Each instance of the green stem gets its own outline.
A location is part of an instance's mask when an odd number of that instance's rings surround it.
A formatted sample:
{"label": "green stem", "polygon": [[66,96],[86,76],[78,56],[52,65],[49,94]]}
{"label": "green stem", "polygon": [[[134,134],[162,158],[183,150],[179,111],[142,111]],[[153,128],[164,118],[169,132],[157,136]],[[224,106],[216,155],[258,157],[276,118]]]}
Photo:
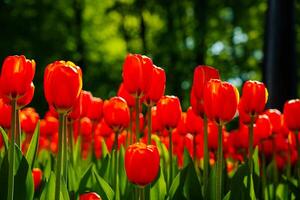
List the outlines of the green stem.
{"label": "green stem", "polygon": [[300,133],[297,131],[295,131],[296,138],[296,142],[298,154],[297,165],[297,169],[298,183],[298,187],[300,191],[300,143],[298,135]]}
{"label": "green stem", "polygon": [[21,149],[21,132],[20,117],[20,112],[17,108],[16,113],[16,142],[17,146]]}
{"label": "green stem", "polygon": [[208,183],[209,165],[209,158],[208,141],[208,120],[206,115],[204,114],[203,118],[204,134],[204,139],[203,137],[204,143],[203,149],[204,155],[204,167],[203,165],[204,174],[203,176],[204,186],[203,190],[204,198],[207,199],[207,193]]}
{"label": "green stem", "polygon": [[67,182],[67,172],[68,156],[68,144],[67,139],[68,141],[67,132],[67,115],[65,115],[64,118],[64,124],[63,128],[64,126],[63,132],[64,136],[63,137],[63,176],[65,181]]}
{"label": "green stem", "polygon": [[217,159],[217,172],[216,189],[216,200],[221,200],[222,198],[222,170],[223,158],[222,151],[223,153],[222,135],[222,128],[223,126],[224,125],[220,124],[218,126],[218,142]]}
{"label": "green stem", "polygon": [[275,138],[272,139],[273,156],[273,199],[276,199],[276,191],[278,180],[278,172],[276,158],[276,154],[275,147],[276,149],[275,145],[276,146],[275,142]]}
{"label": "green stem", "polygon": [[169,133],[169,177],[168,190],[168,192],[170,188],[173,180],[173,158],[172,143],[172,131],[170,128]]}
{"label": "green stem", "polygon": [[263,198],[261,199],[269,199],[269,197],[266,198],[266,188],[267,184],[266,173],[266,160],[264,152],[264,143],[262,143],[262,155],[261,153],[262,159],[262,194]]}
{"label": "green stem", "polygon": [[142,200],[145,200],[145,188],[143,187],[138,189],[140,190],[140,198],[138,199]]}
{"label": "green stem", "polygon": [[74,158],[74,145],[73,130],[73,120],[70,120],[68,124],[68,131],[69,147],[69,157],[73,166],[74,166],[75,163]]}
{"label": "green stem", "polygon": [[[118,140],[119,130],[118,130],[116,131],[115,132],[115,139],[113,147],[114,161],[114,163],[113,161],[115,171],[114,172],[115,177],[114,178],[114,188],[115,194],[116,194],[117,194],[118,184],[118,169],[119,165],[118,152]],[[116,195],[115,195],[115,199],[117,199],[116,196]]]}
{"label": "green stem", "polygon": [[[291,151],[290,142],[288,142],[288,156],[287,154],[288,158],[287,169],[286,171],[287,175],[287,180],[289,181],[291,177]],[[286,199],[291,199],[290,193],[290,189],[288,184],[286,184],[287,190]]]}
{"label": "green stem", "polygon": [[135,104],[136,111],[135,109],[136,113],[136,125],[135,129],[136,135],[136,141],[138,142],[140,137],[140,133],[139,126],[140,126],[139,124],[139,120],[140,106],[139,99],[141,98],[137,97],[136,98],[136,106]]}
{"label": "green stem", "polygon": [[8,186],[8,191],[7,200],[12,200],[14,199],[13,194],[14,196],[14,176],[15,158],[15,142],[16,124],[16,103],[16,99],[12,99],[11,104],[12,108],[11,123],[11,144],[9,148],[9,167]]}
{"label": "green stem", "polygon": [[148,137],[147,144],[149,145],[151,144],[151,140],[152,126],[152,122],[151,107],[153,107],[149,105],[147,108],[148,119],[147,123],[148,121]]}
{"label": "green stem", "polygon": [[252,176],[253,172],[253,158],[252,160],[253,154],[253,133],[254,121],[254,117],[255,116],[251,115],[251,121],[249,125],[249,144],[248,149],[249,147],[249,151],[248,154],[249,152],[248,162],[249,166],[250,176]]}
{"label": "green stem", "polygon": [[64,115],[63,113],[59,113],[59,141],[58,152],[58,156],[56,170],[56,179],[55,196],[55,200],[59,200],[60,198],[60,190],[62,170],[63,160],[63,145],[64,125]]}

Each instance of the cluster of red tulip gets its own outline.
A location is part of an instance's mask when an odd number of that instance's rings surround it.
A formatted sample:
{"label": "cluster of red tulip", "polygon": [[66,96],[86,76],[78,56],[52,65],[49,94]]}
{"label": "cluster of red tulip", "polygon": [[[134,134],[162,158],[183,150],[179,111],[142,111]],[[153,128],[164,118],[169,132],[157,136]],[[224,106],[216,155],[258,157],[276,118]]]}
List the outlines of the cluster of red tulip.
{"label": "cluster of red tulip", "polygon": [[[34,108],[24,108],[31,100],[34,94],[33,80],[35,71],[35,61],[27,59],[23,56],[8,56],[3,63],[0,79],[0,124],[10,136],[11,143],[23,148],[23,153],[27,150],[36,127],[39,123],[39,151],[48,150],[57,156],[55,199],[60,199],[61,182],[66,182],[67,176],[66,168],[68,162],[74,164],[74,145],[80,138],[81,144],[81,154],[84,160],[93,155],[97,159],[101,159],[104,143],[113,156],[112,168],[118,173],[119,169],[119,150],[122,145],[126,148],[125,159],[125,166],[127,177],[130,182],[143,188],[154,181],[159,173],[160,165],[160,154],[155,142],[157,138],[166,146],[169,151],[168,170],[167,190],[170,189],[174,178],[173,163],[177,161],[179,167],[183,167],[183,159],[184,149],[187,149],[194,161],[196,167],[203,169],[204,197],[208,188],[208,179],[210,165],[216,164],[216,200],[223,199],[222,174],[224,162],[228,172],[236,170],[239,163],[247,162],[251,177],[253,172],[253,158],[254,150],[257,146],[262,163],[274,161],[279,170],[284,170],[287,162],[289,168],[295,166],[298,160],[298,170],[300,166],[300,133],[300,99],[287,101],[284,107],[283,114],[278,110],[274,109],[264,110],[269,95],[263,83],[256,81],[246,81],[243,86],[241,98],[236,87],[229,83],[221,80],[218,71],[214,68],[207,66],[199,66],[195,68],[190,100],[191,105],[186,112],[182,112],[180,101],[176,96],[164,95],[166,82],[165,70],[154,65],[151,59],[142,55],[130,54],[126,57],[123,67],[123,82],[120,86],[116,96],[104,101],[100,98],[94,97],[90,92],[82,90],[82,73],[80,67],[69,61],[55,61],[46,67],[44,75],[44,89],[45,97],[49,105],[49,110],[41,120]],[[14,187],[13,170],[9,170],[8,199],[12,200]],[[226,124],[238,116],[239,118],[239,129],[227,131]],[[42,174],[40,170],[32,169],[36,190],[42,179]],[[81,194],[80,199],[101,199],[98,195],[94,193]],[[14,153],[15,149],[12,144],[9,149],[10,166],[14,166]],[[119,190],[117,174],[110,183],[115,191]],[[143,114],[142,105],[147,107],[146,118]],[[0,136],[0,148],[3,142]],[[300,171],[298,176],[300,184]]]}

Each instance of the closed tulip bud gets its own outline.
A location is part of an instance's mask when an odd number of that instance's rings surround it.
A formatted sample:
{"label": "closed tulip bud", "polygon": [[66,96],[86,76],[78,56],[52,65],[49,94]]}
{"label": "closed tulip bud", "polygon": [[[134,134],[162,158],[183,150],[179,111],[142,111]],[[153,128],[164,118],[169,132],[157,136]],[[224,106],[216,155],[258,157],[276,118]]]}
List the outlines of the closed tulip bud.
{"label": "closed tulip bud", "polygon": [[154,181],[158,174],[159,170],[160,158],[158,150],[156,146],[152,145],[147,145],[143,143],[136,143],[134,144],[129,146],[126,151],[125,156],[125,168],[127,176],[129,181],[137,185],[142,186],[149,184]]}
{"label": "closed tulip bud", "polygon": [[[192,94],[191,101],[195,101],[195,104],[194,103],[191,105],[194,107],[194,110],[201,115],[203,114],[204,110],[203,104],[203,100],[204,90],[208,81],[211,79],[220,79],[219,71],[214,68],[209,66],[204,66],[200,65],[196,67],[194,71],[194,75],[192,89]],[[196,104],[197,106],[195,107],[194,105]]]}
{"label": "closed tulip bud", "polygon": [[82,113],[82,91],[79,97],[78,97],[76,102],[74,106],[73,107],[72,111],[68,114],[68,118],[74,120],[76,120],[80,118]]}
{"label": "closed tulip bud", "polygon": [[153,70],[151,83],[149,91],[146,93],[145,98],[145,103],[148,105],[152,105],[158,102],[160,98],[164,95],[165,90],[166,78],[165,71],[161,68],[154,66]]}
{"label": "closed tulip bud", "polygon": [[268,98],[268,93],[266,88],[264,84],[260,82],[256,81],[253,81],[249,80],[251,81],[246,81],[243,86],[241,100],[242,103],[243,101],[243,108],[245,112],[246,113],[250,115],[255,115],[259,114],[263,112]]}
{"label": "closed tulip bud", "polygon": [[66,113],[70,111],[76,103],[76,102],[80,95],[82,87],[82,73],[80,68],[73,63],[69,61],[68,62],[62,61],[56,61],[48,65],[45,70],[44,77],[44,90],[46,99],[49,105],[53,106],[57,112],[62,113]]}
{"label": "closed tulip bud", "polygon": [[227,82],[223,82],[217,79],[211,79],[207,84],[204,93],[204,107],[205,113],[209,119],[210,119],[218,123],[231,121],[235,115],[237,110],[237,106],[239,101],[239,95],[238,91],[234,86]]}
{"label": "closed tulip bud", "polygon": [[187,116],[186,112],[182,112],[181,115],[181,119],[180,119],[176,129],[179,134],[183,136],[184,136],[188,133],[187,130]]}
{"label": "closed tulip bud", "polygon": [[34,168],[32,169],[32,173],[34,184],[34,188],[36,191],[39,187],[42,181],[42,171],[38,168]]}
{"label": "closed tulip bud", "polygon": [[161,122],[157,113],[157,107],[155,106],[154,105],[151,109],[151,113],[152,121],[151,119],[152,131],[153,133],[160,132],[163,130],[163,126],[162,126]]}
{"label": "closed tulip bud", "polygon": [[96,127],[95,132],[96,135],[100,135],[104,137],[108,137],[112,135],[113,134],[113,130],[107,125],[104,119],[102,119],[100,123],[98,123]]}
{"label": "closed tulip bud", "polygon": [[82,108],[81,117],[87,117],[87,114],[90,107],[92,103],[92,99],[93,97],[91,93],[92,92],[86,91],[83,90],[81,94],[82,96],[82,106],[81,106]]}
{"label": "closed tulip bud", "polygon": [[1,92],[2,95],[10,99],[16,98],[17,99],[23,96],[30,89],[31,85],[35,72],[35,67],[36,65],[34,60],[25,59],[27,58],[23,55],[19,56],[15,55],[16,56],[9,56],[5,59],[3,64],[2,67],[0,80]]}
{"label": "closed tulip bud", "polygon": [[157,113],[160,120],[163,126],[164,127],[168,129],[176,128],[181,118],[181,106],[178,97],[174,96],[163,96],[159,101],[157,104]]}
{"label": "closed tulip bud", "polygon": [[32,101],[34,95],[35,87],[32,81],[29,89],[28,89],[24,95],[17,100],[17,106],[19,109],[26,106],[27,105]]}
{"label": "closed tulip bud", "polygon": [[272,132],[275,133],[280,133],[282,129],[283,123],[281,115],[281,112],[279,110],[275,109],[269,109],[264,112],[264,114],[265,114],[269,117],[271,124],[272,128]]}
{"label": "closed tulip bud", "polygon": [[203,132],[203,119],[196,115],[192,108],[193,107],[189,107],[187,111],[187,124],[186,122],[187,132],[188,132],[194,135],[199,134]]}
{"label": "closed tulip bud", "polygon": [[284,120],[286,125],[289,130],[294,131],[299,131],[300,129],[300,99],[293,99],[295,100],[290,100],[285,103],[284,108]]}
{"label": "closed tulip bud", "polygon": [[101,98],[93,97],[92,100],[91,104],[88,108],[87,117],[88,117],[93,121],[98,121],[102,118],[103,102]]}
{"label": "closed tulip bud", "polygon": [[127,103],[129,107],[134,107],[135,105],[135,97],[133,95],[129,94],[127,90],[125,88],[123,83],[122,83],[119,88],[117,95],[123,98]]}
{"label": "closed tulip bud", "polygon": [[89,193],[82,194],[79,196],[79,200],[101,200],[101,198],[97,193],[93,192],[89,192]]}
{"label": "closed tulip bud", "polygon": [[264,115],[259,115],[254,125],[254,145],[256,145],[261,141],[266,139],[272,134],[271,123],[269,117],[267,115],[263,114]]}
{"label": "closed tulip bud", "polygon": [[91,138],[92,134],[92,124],[91,120],[87,117],[83,117],[80,121],[80,133],[86,138]]}
{"label": "closed tulip bud", "polygon": [[27,134],[33,134],[33,133],[35,129],[39,119],[39,115],[35,110],[34,108],[28,108],[30,107],[23,109],[20,114],[20,118],[21,126],[22,130]]}
{"label": "closed tulip bud", "polygon": [[151,59],[145,56],[140,55],[136,54],[128,54],[126,58],[123,67],[123,74],[122,72],[124,86],[127,91],[131,94],[137,96],[142,96],[148,92],[149,91],[152,77],[153,69],[153,64]]}
{"label": "closed tulip bud", "polygon": [[12,109],[10,105],[5,103],[3,99],[1,97],[0,100],[0,126],[4,128],[9,129],[11,126],[11,115]]}
{"label": "closed tulip bud", "polygon": [[107,100],[104,102],[103,111],[104,119],[107,124],[115,131],[117,131],[121,130],[129,125],[130,115],[128,106],[126,102],[123,98],[119,97],[113,97],[109,100]]}

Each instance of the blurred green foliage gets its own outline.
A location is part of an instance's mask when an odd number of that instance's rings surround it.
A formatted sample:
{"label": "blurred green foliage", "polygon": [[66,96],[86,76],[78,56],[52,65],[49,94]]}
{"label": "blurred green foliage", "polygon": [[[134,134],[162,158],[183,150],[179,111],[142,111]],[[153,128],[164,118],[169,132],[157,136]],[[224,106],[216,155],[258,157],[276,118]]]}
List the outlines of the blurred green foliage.
{"label": "blurred green foliage", "polygon": [[[10,54],[23,54],[27,57],[35,59],[37,63],[37,69],[35,78],[36,92],[32,105],[42,114],[48,107],[43,96],[43,72],[46,65],[55,60],[71,60],[82,67],[84,72],[84,89],[92,91],[95,96],[99,96],[105,99],[116,94],[118,87],[122,80],[122,66],[124,58],[128,52],[145,54],[152,58],[155,64],[165,69],[167,73],[167,94],[176,94],[182,99],[184,109],[189,105],[189,96],[194,67],[200,64],[204,64],[214,66],[220,70],[222,78],[240,86],[245,79],[262,79],[262,66],[265,22],[267,6],[267,0],[246,0],[242,1],[228,0],[223,1],[213,0],[116,0],[78,0],[62,1],[40,0],[5,0],[0,2],[0,61]],[[300,54],[300,4],[298,0],[296,9],[297,54]]]}

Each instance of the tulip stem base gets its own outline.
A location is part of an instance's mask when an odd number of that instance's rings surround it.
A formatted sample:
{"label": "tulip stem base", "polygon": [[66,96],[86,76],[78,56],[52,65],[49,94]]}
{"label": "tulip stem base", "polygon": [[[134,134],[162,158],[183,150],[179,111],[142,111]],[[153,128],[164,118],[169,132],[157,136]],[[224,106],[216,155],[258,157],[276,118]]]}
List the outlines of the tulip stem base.
{"label": "tulip stem base", "polygon": [[217,172],[216,189],[216,200],[221,200],[222,198],[222,172],[223,166],[222,168],[223,162],[223,152],[222,135],[222,130],[223,126],[222,124],[218,124],[218,142],[217,159]]}
{"label": "tulip stem base", "polygon": [[208,120],[206,115],[204,114],[203,118],[204,134],[204,139],[203,137],[204,144],[203,148],[204,156],[204,160],[203,171],[204,169],[203,180],[204,184],[203,191],[203,195],[206,200],[207,198],[207,192],[208,184],[209,166],[209,159],[208,142]]}
{"label": "tulip stem base", "polygon": [[16,142],[17,146],[21,149],[21,135],[22,131],[21,133],[20,117],[20,111],[18,110],[16,110]]}
{"label": "tulip stem base", "polygon": [[12,107],[11,124],[11,144],[9,148],[9,166],[8,185],[8,191],[7,200],[12,200],[15,198],[13,197],[14,191],[14,175],[15,157],[15,142],[16,124],[16,117],[17,113],[16,106],[17,102],[16,99],[12,99],[11,103]]}
{"label": "tulip stem base", "polygon": [[61,179],[63,164],[63,145],[64,127],[64,114],[60,113],[59,116],[59,140],[58,153],[58,157],[56,165],[56,179],[55,196],[55,200],[59,200],[60,198]]}

